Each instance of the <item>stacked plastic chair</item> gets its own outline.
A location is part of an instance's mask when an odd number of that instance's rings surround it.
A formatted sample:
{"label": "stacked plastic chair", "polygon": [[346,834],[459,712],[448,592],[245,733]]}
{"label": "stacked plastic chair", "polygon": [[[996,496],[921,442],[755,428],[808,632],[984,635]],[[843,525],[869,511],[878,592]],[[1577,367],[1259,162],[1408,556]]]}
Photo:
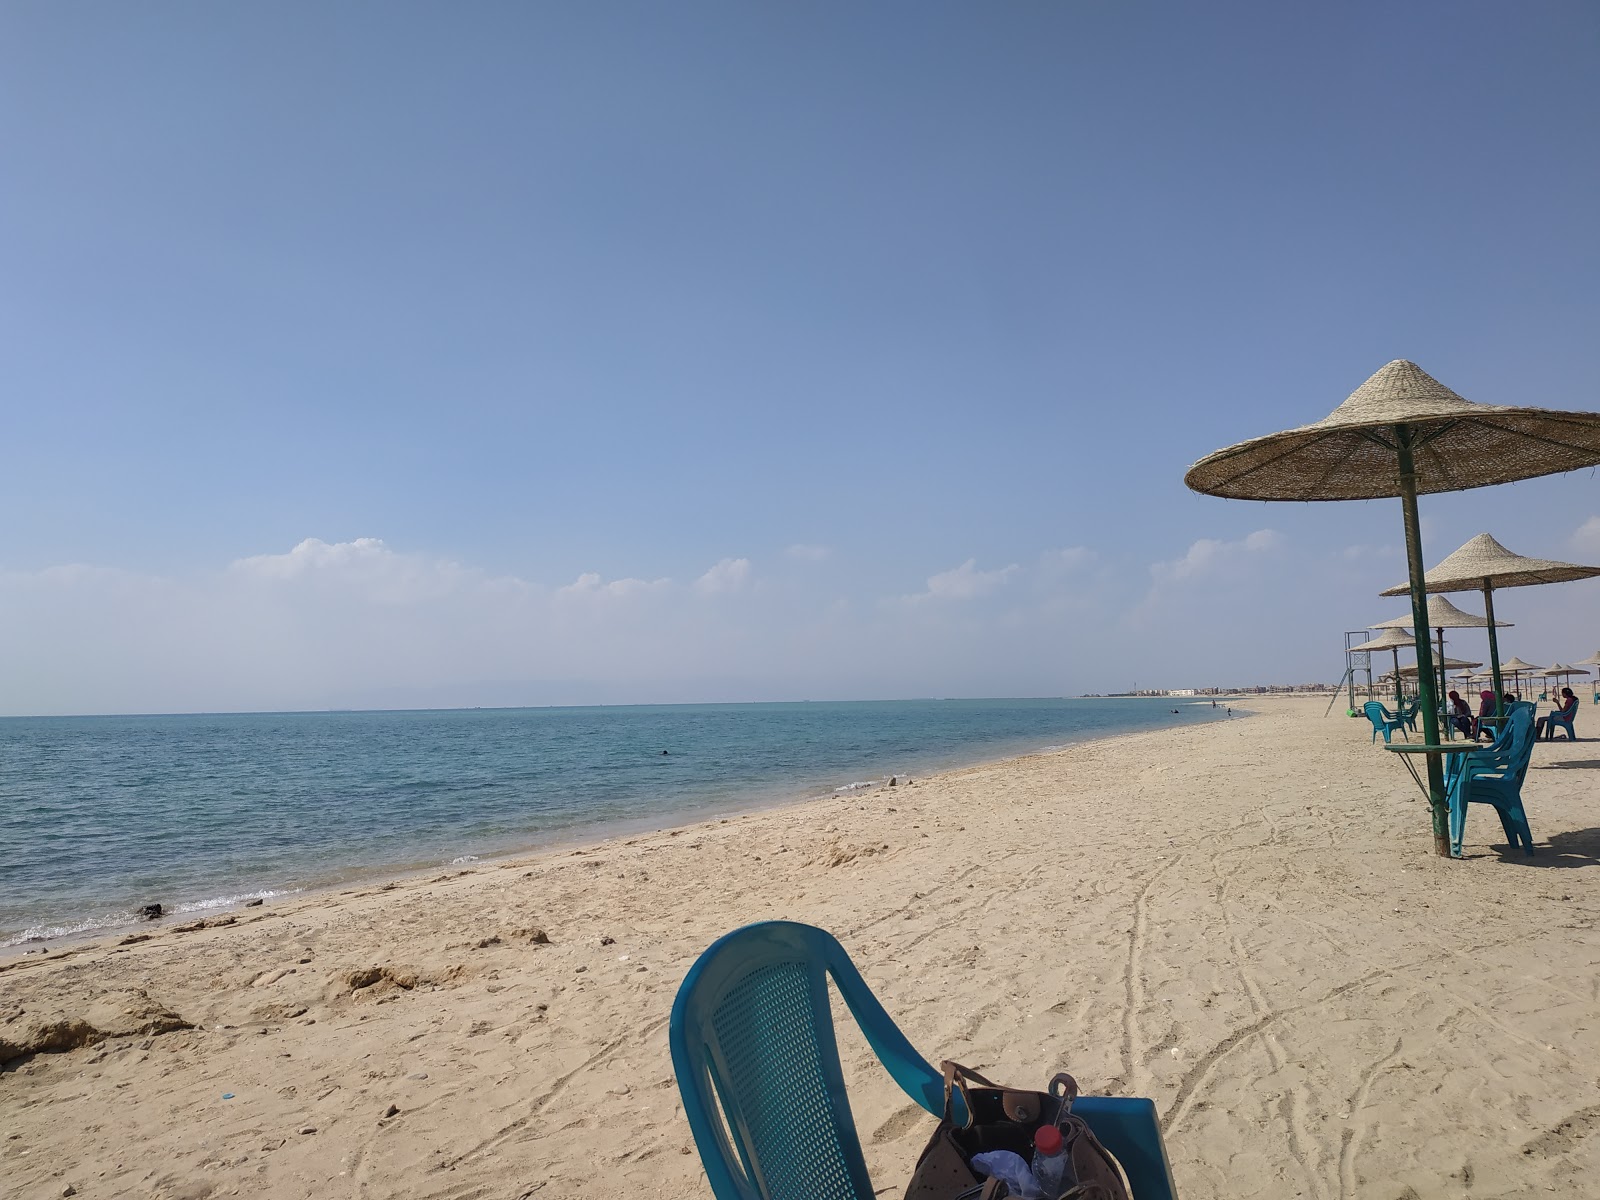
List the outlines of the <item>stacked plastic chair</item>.
{"label": "stacked plastic chair", "polygon": [[1389,712],[1379,701],[1368,701],[1363,706],[1363,711],[1373,726],[1372,740],[1373,744],[1381,731],[1386,744],[1390,744],[1392,732],[1399,731],[1409,740],[1405,732],[1405,719],[1403,715],[1397,716]]}
{"label": "stacked plastic chair", "polygon": [[[846,1091],[833,1028],[827,985],[830,977],[877,1057],[908,1096],[935,1117],[944,1113],[943,1077],[918,1054],[873,995],[838,942],[823,930],[793,922],[762,922],[724,935],[701,955],[683,981],[672,1010],[669,1041],[683,1106],[716,1200],[874,1200]],[[1175,1195],[1153,1102],[1140,1098],[1078,1097],[1072,1108],[1121,1162],[1136,1200],[1174,1200]],[[966,1110],[957,1096],[957,1115]]]}
{"label": "stacked plastic chair", "polygon": [[1448,781],[1451,856],[1460,857],[1468,805],[1472,803],[1488,804],[1495,808],[1510,845],[1515,848],[1520,846],[1530,856],[1534,854],[1531,832],[1521,798],[1521,791],[1530,762],[1534,742],[1532,707],[1518,705],[1513,708],[1500,734],[1490,746],[1464,755],[1460,766],[1454,769]]}

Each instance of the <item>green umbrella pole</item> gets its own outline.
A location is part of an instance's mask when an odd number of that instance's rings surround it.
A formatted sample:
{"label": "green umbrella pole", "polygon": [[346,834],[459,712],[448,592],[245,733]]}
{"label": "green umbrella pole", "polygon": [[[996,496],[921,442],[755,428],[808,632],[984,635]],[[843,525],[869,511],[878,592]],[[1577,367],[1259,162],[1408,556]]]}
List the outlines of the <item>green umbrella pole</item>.
{"label": "green umbrella pole", "polygon": [[[1415,648],[1417,654],[1419,697],[1426,745],[1440,745],[1438,711],[1434,691],[1431,636],[1429,630],[1412,446],[1412,430],[1403,423],[1395,426],[1410,589],[1413,611]],[[1429,752],[1425,756],[1435,852],[1442,857],[1450,857],[1447,802],[1444,787],[1441,755]]]}
{"label": "green umbrella pole", "polygon": [[1393,675],[1395,687],[1396,713],[1403,711],[1404,703],[1402,684],[1402,680],[1398,663],[1398,648],[1392,650],[1393,656]]}
{"label": "green umbrella pole", "polygon": [[1503,716],[1505,712],[1503,696],[1504,692],[1498,650],[1492,595],[1493,589],[1492,582],[1486,578],[1483,587],[1483,591],[1486,613],[1492,677],[1497,715]]}

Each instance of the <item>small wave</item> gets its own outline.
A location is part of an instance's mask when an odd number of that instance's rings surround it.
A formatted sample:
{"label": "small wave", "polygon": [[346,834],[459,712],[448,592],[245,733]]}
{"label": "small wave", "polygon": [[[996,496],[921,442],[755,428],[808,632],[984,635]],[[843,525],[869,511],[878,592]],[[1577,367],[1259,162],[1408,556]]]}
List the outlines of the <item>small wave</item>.
{"label": "small wave", "polygon": [[880,781],[858,781],[833,789],[834,794],[847,793],[879,786]]}
{"label": "small wave", "polygon": [[31,926],[9,936],[0,937],[0,949],[8,949],[31,943],[41,942],[84,934],[131,923],[136,919],[132,911],[106,914],[69,923]]}
{"label": "small wave", "polygon": [[458,865],[476,862],[480,861],[480,856],[468,854],[462,855],[450,860],[450,865]]}
{"label": "small wave", "polygon": [[[141,923],[141,918],[133,911],[121,910],[63,923],[34,925],[10,935],[0,935],[0,950],[31,944],[95,933],[104,930]],[[269,899],[296,893],[301,889],[263,889],[188,902],[181,902],[165,908],[164,916],[168,917],[240,906],[253,899]]]}
{"label": "small wave", "polygon": [[241,905],[250,900],[259,899],[269,899],[293,894],[301,889],[263,889],[177,904],[165,910],[165,915],[178,915],[193,912],[199,912]]}

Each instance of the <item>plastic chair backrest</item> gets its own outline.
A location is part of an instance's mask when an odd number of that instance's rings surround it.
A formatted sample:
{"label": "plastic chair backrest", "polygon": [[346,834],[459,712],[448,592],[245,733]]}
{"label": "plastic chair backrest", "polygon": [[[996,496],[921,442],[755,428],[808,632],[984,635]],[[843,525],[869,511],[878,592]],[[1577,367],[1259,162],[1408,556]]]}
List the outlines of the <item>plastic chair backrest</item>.
{"label": "plastic chair backrest", "polygon": [[1512,731],[1511,742],[1506,751],[1510,779],[1519,790],[1530,765],[1534,742],[1534,718],[1531,710],[1521,710],[1512,714],[1510,724]]}
{"label": "plastic chair backrest", "polygon": [[823,930],[792,922],[765,922],[738,929],[715,942],[694,965],[680,989],[672,1014],[669,1038],[684,1108],[717,1200],[871,1200],[873,1195],[845,1089],[829,1005],[827,980],[831,977],[874,1051],[899,1084],[930,1113],[943,1112],[943,1079],[910,1045],[869,990],[837,941]]}
{"label": "plastic chair backrest", "polygon": [[[873,1200],[842,1077],[826,988],[830,977],[875,1054],[906,1094],[932,1115],[943,1116],[944,1080],[915,1050],[875,998],[835,938],[820,929],[793,922],[762,922],[733,931],[708,947],[686,975],[673,1007],[668,1040],[686,1115],[716,1200]],[[1174,1190],[1155,1105],[1147,1098],[1080,1096],[1073,1109],[1120,1160],[1139,1200],[1173,1200]],[[956,1094],[952,1116],[965,1121],[965,1102]]]}
{"label": "plastic chair backrest", "polygon": [[1529,767],[1533,745],[1533,716],[1530,708],[1518,707],[1511,712],[1500,735],[1493,744],[1481,751],[1475,751],[1468,756],[1470,770],[1473,775],[1498,774],[1506,782],[1519,789]]}
{"label": "plastic chair backrest", "polygon": [[1367,701],[1363,706],[1364,713],[1372,723],[1375,730],[1381,731],[1386,727],[1393,729],[1399,722],[1379,701]]}

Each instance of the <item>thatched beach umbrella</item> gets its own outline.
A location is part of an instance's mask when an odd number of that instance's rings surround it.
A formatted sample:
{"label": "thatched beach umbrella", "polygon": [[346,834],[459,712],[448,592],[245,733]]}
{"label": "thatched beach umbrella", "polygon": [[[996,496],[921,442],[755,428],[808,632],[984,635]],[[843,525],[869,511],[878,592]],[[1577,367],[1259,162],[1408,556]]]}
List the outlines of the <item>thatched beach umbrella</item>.
{"label": "thatched beach umbrella", "polygon": [[1350,652],[1367,651],[1392,651],[1394,658],[1394,671],[1383,678],[1393,678],[1396,686],[1395,697],[1397,709],[1404,703],[1400,688],[1399,665],[1398,654],[1401,649],[1414,649],[1414,639],[1409,628],[1392,628],[1386,630],[1376,638],[1349,648]]}
{"label": "thatched beach umbrella", "polygon": [[[1575,665],[1600,667],[1600,651],[1586,658],[1577,660]],[[1595,689],[1595,703],[1600,703],[1600,679],[1597,679]]]}
{"label": "thatched beach umbrella", "polygon": [[[1534,676],[1544,671],[1543,667],[1527,663],[1519,657],[1514,657],[1501,663],[1500,668],[1502,676],[1507,672],[1512,673],[1514,689],[1520,694],[1520,679],[1523,674]],[[1484,678],[1490,682],[1494,682],[1494,675],[1492,671],[1484,673]],[[1502,696],[1502,691],[1496,690],[1496,696]]]}
{"label": "thatched beach umbrella", "polygon": [[[1457,607],[1444,595],[1434,594],[1427,598],[1428,623],[1437,633],[1437,646],[1439,658],[1444,659],[1445,647],[1444,628],[1487,628],[1488,618],[1466,612]],[[1411,617],[1402,616],[1368,627],[1373,629],[1410,628]],[[1498,628],[1512,627],[1510,622],[1495,622]],[[1444,690],[1443,677],[1445,668],[1440,668],[1441,690]],[[1480,662],[1471,666],[1481,666]]]}
{"label": "thatched beach umbrella", "polygon": [[[1448,669],[1476,668],[1484,665],[1480,662],[1467,661],[1452,659],[1447,659],[1443,665]],[[1413,664],[1398,668],[1400,674],[1405,677],[1415,677],[1418,672],[1417,666]]]}
{"label": "thatched beach umbrella", "polygon": [[1545,669],[1544,673],[1547,679],[1569,680],[1576,676],[1585,676],[1590,673],[1586,670],[1578,667],[1565,665],[1559,663]]}
{"label": "thatched beach umbrella", "polygon": [[[1482,590],[1487,618],[1494,619],[1493,594],[1497,589],[1572,581],[1600,575],[1600,568],[1527,557],[1512,553],[1487,533],[1480,533],[1424,574],[1424,590],[1430,594],[1475,590]],[[1489,628],[1490,659],[1497,699],[1503,695],[1502,674],[1495,631],[1493,624]],[[1411,582],[1384,590],[1382,596],[1403,595],[1415,587],[1415,573]]]}
{"label": "thatched beach umbrella", "polygon": [[[1600,463],[1600,414],[1482,405],[1464,399],[1408,361],[1396,360],[1381,368],[1326,417],[1314,423],[1241,443],[1206,456],[1187,471],[1186,484],[1198,492],[1239,499],[1322,501],[1400,497],[1402,503],[1417,659],[1421,667],[1422,713],[1427,744],[1438,744],[1439,726],[1433,683],[1417,505],[1417,495],[1468,489],[1563,472]],[[1450,855],[1441,755],[1429,753],[1426,762],[1436,852]]]}

